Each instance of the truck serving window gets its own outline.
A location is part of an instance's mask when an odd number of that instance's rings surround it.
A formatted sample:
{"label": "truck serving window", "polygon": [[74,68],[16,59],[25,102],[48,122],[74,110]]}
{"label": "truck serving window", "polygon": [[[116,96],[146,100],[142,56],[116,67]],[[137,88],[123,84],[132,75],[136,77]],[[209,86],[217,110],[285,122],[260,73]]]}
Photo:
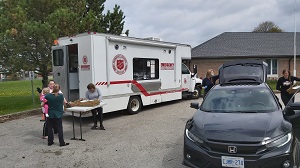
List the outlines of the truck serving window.
{"label": "truck serving window", "polygon": [[158,79],[159,77],[159,63],[158,59],[139,58],[138,58],[133,58],[133,79],[136,80],[143,80]]}
{"label": "truck serving window", "polygon": [[56,66],[62,66],[64,65],[64,61],[62,60],[64,60],[64,56],[63,51],[62,49],[57,49],[59,50],[53,50],[53,65]]}

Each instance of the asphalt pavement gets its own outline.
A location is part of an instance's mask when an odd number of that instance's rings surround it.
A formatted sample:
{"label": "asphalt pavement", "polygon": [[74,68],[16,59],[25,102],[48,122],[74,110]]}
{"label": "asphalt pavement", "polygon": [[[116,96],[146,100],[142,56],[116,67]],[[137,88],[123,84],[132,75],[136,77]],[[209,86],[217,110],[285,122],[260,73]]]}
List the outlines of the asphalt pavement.
{"label": "asphalt pavement", "polygon": [[[104,125],[107,130],[90,130],[93,125],[91,116],[82,118],[82,126],[83,138],[87,141],[69,140],[73,137],[72,120],[72,116],[64,116],[63,120],[64,134],[65,141],[70,143],[70,146],[60,147],[56,135],[53,146],[47,146],[47,140],[41,138],[43,122],[40,122],[41,116],[37,115],[1,123],[0,132],[1,143],[0,146],[0,167],[9,168],[29,168],[51,167],[64,168],[68,167],[83,168],[157,168],[186,168],[182,165],[183,141],[184,126],[187,120],[193,116],[195,109],[189,108],[190,102],[197,102],[201,103],[202,98],[195,100],[184,100],[174,101],[146,107],[137,115],[129,115],[125,114],[121,111],[110,113],[104,115]],[[75,117],[75,136],[80,139],[79,128],[79,118]],[[300,140],[300,128],[296,127],[295,132]]]}
{"label": "asphalt pavement", "polygon": [[[65,116],[63,119],[64,135],[65,141],[71,144],[64,147],[59,147],[58,138],[56,135],[53,146],[47,146],[47,140],[41,138],[43,122],[40,122],[40,115],[25,118],[1,123],[0,132],[1,141],[0,148],[0,157],[1,167],[9,168],[50,167],[61,167],[116,168],[176,168],[185,168],[182,164],[183,141],[183,137],[185,122],[194,114],[195,110],[189,107],[189,103],[196,100],[179,100],[146,107],[138,115],[131,115],[123,114],[122,111],[110,113],[104,115],[104,125],[107,130],[91,130],[92,125],[92,117],[86,117],[82,119],[82,126],[83,138],[87,141],[69,140],[73,137],[72,126],[72,116]],[[75,129],[76,137],[80,139],[79,128],[79,119],[75,118]]]}

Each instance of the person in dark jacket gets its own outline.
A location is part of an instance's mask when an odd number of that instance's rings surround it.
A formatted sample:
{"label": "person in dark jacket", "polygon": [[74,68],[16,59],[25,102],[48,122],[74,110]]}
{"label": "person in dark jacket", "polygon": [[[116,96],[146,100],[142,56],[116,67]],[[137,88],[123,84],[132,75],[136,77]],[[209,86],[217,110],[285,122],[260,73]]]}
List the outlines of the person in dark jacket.
{"label": "person in dark jacket", "polygon": [[214,72],[213,69],[208,69],[207,74],[206,72],[206,77],[204,78],[202,82],[202,86],[204,89],[204,96],[203,96],[204,98],[209,91],[215,84],[216,80],[220,77],[218,76],[220,75],[214,76]]}
{"label": "person in dark jacket", "polygon": [[280,91],[281,95],[282,102],[283,102],[285,106],[286,106],[290,99],[292,98],[293,94],[289,94],[287,91],[293,84],[294,81],[300,81],[300,78],[294,77],[296,76],[291,76],[289,71],[286,69],[285,68],[282,72],[282,74],[283,76],[279,78],[277,82],[276,89]]}

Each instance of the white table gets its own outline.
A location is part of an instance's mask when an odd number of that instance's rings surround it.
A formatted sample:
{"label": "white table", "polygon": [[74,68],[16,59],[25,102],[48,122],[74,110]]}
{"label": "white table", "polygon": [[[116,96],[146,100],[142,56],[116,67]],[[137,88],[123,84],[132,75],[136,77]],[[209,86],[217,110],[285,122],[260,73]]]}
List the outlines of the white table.
{"label": "white table", "polygon": [[[72,112],[73,124],[73,138],[70,139],[73,140],[80,140],[84,141],[86,140],[82,138],[82,122],[81,117],[82,119],[82,114],[90,111],[97,108],[102,107],[107,104],[103,102],[100,102],[100,104],[96,106],[87,107],[77,106],[72,107],[64,109],[66,110],[64,111],[71,112]],[[79,139],[75,137],[74,119],[75,118],[74,113],[76,113],[74,112],[79,113],[80,121],[80,132],[81,138]]]}

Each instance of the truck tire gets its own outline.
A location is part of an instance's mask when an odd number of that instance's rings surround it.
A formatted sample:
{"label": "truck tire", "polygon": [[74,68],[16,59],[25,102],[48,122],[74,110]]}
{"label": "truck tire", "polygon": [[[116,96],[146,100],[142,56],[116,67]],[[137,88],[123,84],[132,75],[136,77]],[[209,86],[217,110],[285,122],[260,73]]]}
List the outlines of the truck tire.
{"label": "truck tire", "polygon": [[142,106],[142,102],[139,96],[133,96],[131,97],[130,97],[127,108],[129,114],[136,114],[140,111]]}
{"label": "truck tire", "polygon": [[201,95],[201,89],[197,86],[196,85],[193,93],[192,96],[193,99],[198,99]]}

